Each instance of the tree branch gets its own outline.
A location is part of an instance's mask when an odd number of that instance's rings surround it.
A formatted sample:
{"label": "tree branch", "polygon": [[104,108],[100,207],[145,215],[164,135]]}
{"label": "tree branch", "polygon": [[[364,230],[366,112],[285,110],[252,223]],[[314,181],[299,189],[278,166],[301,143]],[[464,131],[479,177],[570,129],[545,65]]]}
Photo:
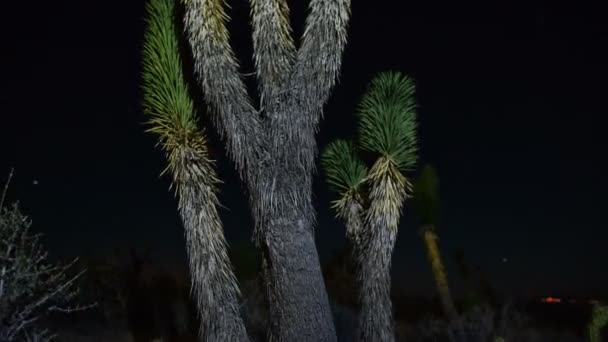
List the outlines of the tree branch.
{"label": "tree branch", "polygon": [[7,191],[15,169],[11,168],[8,178],[4,186],[2,194],[0,198],[0,209],[2,209],[6,196]]}
{"label": "tree branch", "polygon": [[290,78],[291,82],[288,89],[299,105],[307,109],[307,116],[316,127],[322,112],[322,107],[326,102],[335,83],[341,67],[342,57],[347,39],[347,28],[350,15],[351,0],[311,0],[309,7],[310,12],[306,20],[306,25],[302,40],[302,44],[298,51],[295,65]]}
{"label": "tree branch", "polygon": [[285,83],[295,59],[296,51],[292,36],[292,32],[289,17],[289,9],[286,0],[251,0],[251,20],[253,28],[253,41],[254,55],[261,99],[264,108],[269,109],[273,104]]}
{"label": "tree branch", "polygon": [[214,121],[222,138],[226,141],[228,154],[235,163],[242,178],[247,177],[249,181],[256,174],[257,164],[262,157],[262,146],[265,136],[262,125],[260,115],[251,103],[244,83],[239,73],[239,65],[229,42],[229,34],[224,22],[229,18],[224,11],[224,0],[182,0],[185,6],[185,25],[189,42],[193,53],[195,69],[207,103],[214,110]]}

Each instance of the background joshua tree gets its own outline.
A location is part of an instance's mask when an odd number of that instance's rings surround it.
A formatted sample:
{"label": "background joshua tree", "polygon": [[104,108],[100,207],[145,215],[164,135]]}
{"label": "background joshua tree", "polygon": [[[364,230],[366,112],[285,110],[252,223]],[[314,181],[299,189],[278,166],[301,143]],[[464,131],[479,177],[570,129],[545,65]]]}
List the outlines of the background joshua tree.
{"label": "background joshua tree", "polygon": [[254,107],[239,72],[239,65],[231,48],[226,23],[225,0],[181,0],[185,7],[185,28],[192,51],[195,70],[206,101],[212,111],[218,131],[226,142],[227,150],[248,190],[255,225],[254,238],[262,253],[264,274],[270,304],[269,309],[272,335],[281,341],[332,341],[336,339],[332,317],[314,239],[314,208],[312,204],[312,178],[317,150],[315,135],[323,108],[339,73],[342,55],[346,42],[346,28],[350,13],[350,0],[310,0],[308,15],[300,46],[296,48],[291,32],[287,0],[250,0],[254,56],[260,99],[260,109]]}
{"label": "background joshua tree", "polygon": [[182,73],[182,67],[178,49],[177,30],[174,22],[175,14],[175,0],[151,0],[147,7],[148,18],[143,51],[144,111],[150,118],[150,132],[156,133],[168,160],[168,170],[172,176],[179,202],[179,213],[183,221],[194,294],[201,320],[201,337],[206,341],[248,341],[244,325],[240,316],[238,303],[239,291],[227,252],[227,247],[217,209],[216,185],[218,181],[208,154],[204,132],[198,128],[193,107]]}
{"label": "background joshua tree", "polygon": [[608,325],[608,306],[599,304],[596,304],[593,308],[592,312],[592,316],[587,328],[588,340],[590,342],[598,342],[602,341],[602,330],[605,330]]}
{"label": "background joshua tree", "polygon": [[425,165],[420,175],[416,180],[414,186],[414,195],[413,202],[421,222],[421,226],[420,233],[426,249],[428,260],[432,270],[438,293],[445,316],[450,320],[455,320],[458,315],[449,289],[446,272],[439,251],[437,243],[438,239],[436,229],[439,216],[439,181],[435,169],[430,165]]}
{"label": "background joshua tree", "polygon": [[[361,150],[379,155],[369,172],[357,157],[353,145],[342,141],[333,142],[323,154],[323,163],[330,183],[339,194],[339,199],[333,203],[337,214],[346,221],[347,235],[354,246],[357,263],[357,281],[359,288],[360,315],[358,338],[363,341],[394,341],[394,326],[390,293],[391,289],[390,268],[402,205],[411,191],[410,182],[403,172],[412,170],[417,160],[416,116],[414,84],[410,78],[395,72],[386,72],[379,75],[373,80],[359,107],[359,146]],[[363,183],[367,186],[366,207],[361,192]]]}

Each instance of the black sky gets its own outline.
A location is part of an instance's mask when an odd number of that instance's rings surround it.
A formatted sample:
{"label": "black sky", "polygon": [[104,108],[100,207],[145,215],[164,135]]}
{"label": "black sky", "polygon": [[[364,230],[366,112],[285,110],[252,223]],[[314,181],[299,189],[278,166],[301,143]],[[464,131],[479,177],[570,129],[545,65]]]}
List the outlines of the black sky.
{"label": "black sky", "polygon": [[[459,247],[505,288],[522,293],[555,292],[582,293],[608,287],[608,275],[602,261],[608,260],[606,217],[606,139],[603,126],[608,109],[608,24],[603,9],[531,5],[462,5],[451,7],[408,1],[354,1],[349,41],[340,82],[327,106],[318,141],[323,146],[335,138],[353,136],[356,102],[375,73],[389,69],[404,71],[417,80],[422,158],[438,167],[444,207],[439,240],[451,274],[456,272],[450,254]],[[19,200],[54,253],[70,255],[105,250],[114,246],[151,246],[161,256],[181,261],[183,248],[182,233],[167,179],[158,177],[165,163],[153,137],[144,133],[140,85],[140,54],[143,32],[143,1],[112,1],[94,2],[14,2],[1,10],[3,40],[0,61],[0,180],[12,165],[17,173],[9,195]],[[413,219],[407,217],[402,225],[394,259],[394,273],[400,287],[415,293],[430,287],[431,279]],[[245,199],[229,162],[216,141],[214,150],[223,184],[224,224],[231,241],[249,238],[251,231]],[[342,227],[327,208],[332,197],[320,176],[315,186],[319,217],[317,236],[320,253],[324,259],[344,243]],[[233,41],[246,73],[251,71],[246,1],[231,1]],[[293,8],[296,33],[301,32],[304,6],[302,2]]]}

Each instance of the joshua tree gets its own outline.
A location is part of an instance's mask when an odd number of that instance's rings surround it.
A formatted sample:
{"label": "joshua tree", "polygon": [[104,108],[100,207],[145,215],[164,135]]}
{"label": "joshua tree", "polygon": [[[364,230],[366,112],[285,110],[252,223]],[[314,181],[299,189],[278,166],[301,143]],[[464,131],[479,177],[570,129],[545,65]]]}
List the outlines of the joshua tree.
{"label": "joshua tree", "polygon": [[336,339],[331,313],[314,239],[314,208],[312,204],[312,179],[317,151],[315,136],[323,109],[338,76],[346,40],[346,31],[350,13],[350,0],[310,0],[309,11],[300,45],[297,49],[291,32],[287,0],[250,0],[254,56],[261,108],[254,107],[239,72],[239,64],[230,46],[225,0],[181,0],[185,7],[184,24],[194,61],[194,68],[205,99],[221,137],[225,140],[228,152],[248,190],[254,225],[254,240],[262,252],[264,277],[270,302],[271,337],[284,341],[332,341]]}
{"label": "joshua tree", "polygon": [[143,51],[144,110],[149,117],[150,131],[157,134],[168,161],[168,168],[179,200],[179,211],[184,227],[193,291],[201,318],[201,337],[206,341],[248,341],[244,324],[240,316],[238,298],[240,294],[227,252],[227,247],[217,209],[216,186],[218,182],[206,145],[206,135],[198,128],[193,105],[184,80],[178,48],[177,30],[174,22],[175,0],[151,0],[147,7],[148,18]]}
{"label": "joshua tree", "polygon": [[[363,162],[357,159],[356,150],[352,144],[342,141],[333,142],[323,154],[323,163],[330,183],[339,194],[339,199],[333,203],[338,216],[344,219],[347,227],[347,235],[353,246],[357,267],[357,276],[360,309],[358,338],[362,341],[394,341],[394,326],[390,293],[390,274],[391,258],[395,243],[401,209],[411,190],[410,182],[403,172],[412,170],[417,160],[416,116],[415,107],[414,84],[410,78],[395,72],[381,73],[372,82],[359,107],[359,149],[379,156],[368,172]],[[367,188],[366,196],[363,195],[363,184]]]}
{"label": "joshua tree", "polygon": [[443,310],[446,317],[451,320],[455,320],[458,315],[451,296],[444,266],[439,251],[437,243],[438,238],[436,230],[439,214],[439,181],[435,169],[430,165],[425,165],[420,175],[416,180],[414,186],[414,195],[413,202],[422,224],[421,226],[420,233],[425,245],[428,259],[433,273],[435,282]]}

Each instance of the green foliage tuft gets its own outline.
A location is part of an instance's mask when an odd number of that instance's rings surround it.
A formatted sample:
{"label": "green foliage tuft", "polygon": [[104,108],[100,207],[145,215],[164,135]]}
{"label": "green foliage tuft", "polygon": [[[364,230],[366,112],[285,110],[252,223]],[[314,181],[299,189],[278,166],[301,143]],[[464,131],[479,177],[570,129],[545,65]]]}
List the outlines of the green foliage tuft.
{"label": "green foliage tuft", "polygon": [[350,191],[359,191],[360,186],[362,185],[367,175],[367,168],[358,157],[356,149],[350,141],[338,140],[329,144],[322,154],[321,162],[327,176],[327,181],[332,189],[342,195]]}
{"label": "green foliage tuft", "polygon": [[147,14],[146,21],[147,27],[144,38],[143,55],[143,89],[144,111],[150,118],[148,122],[151,126],[149,131],[160,135],[161,142],[167,150],[179,145],[189,145],[188,139],[192,139],[193,132],[197,132],[197,128],[192,101],[189,95],[187,86],[182,73],[182,65],[178,45],[178,31],[175,24],[175,0],[150,0],[146,6]]}
{"label": "green foliage tuft", "polygon": [[414,192],[413,199],[415,208],[422,221],[422,224],[429,224],[436,225],[438,222],[440,199],[439,198],[439,180],[435,168],[431,165],[427,164],[423,168],[420,174],[414,183]]}
{"label": "green foliage tuft", "polygon": [[401,171],[411,171],[417,162],[416,115],[415,86],[411,78],[398,72],[383,72],[373,79],[370,87],[360,103],[358,113],[360,117],[359,128],[360,146],[364,150],[380,154],[392,160]]}

